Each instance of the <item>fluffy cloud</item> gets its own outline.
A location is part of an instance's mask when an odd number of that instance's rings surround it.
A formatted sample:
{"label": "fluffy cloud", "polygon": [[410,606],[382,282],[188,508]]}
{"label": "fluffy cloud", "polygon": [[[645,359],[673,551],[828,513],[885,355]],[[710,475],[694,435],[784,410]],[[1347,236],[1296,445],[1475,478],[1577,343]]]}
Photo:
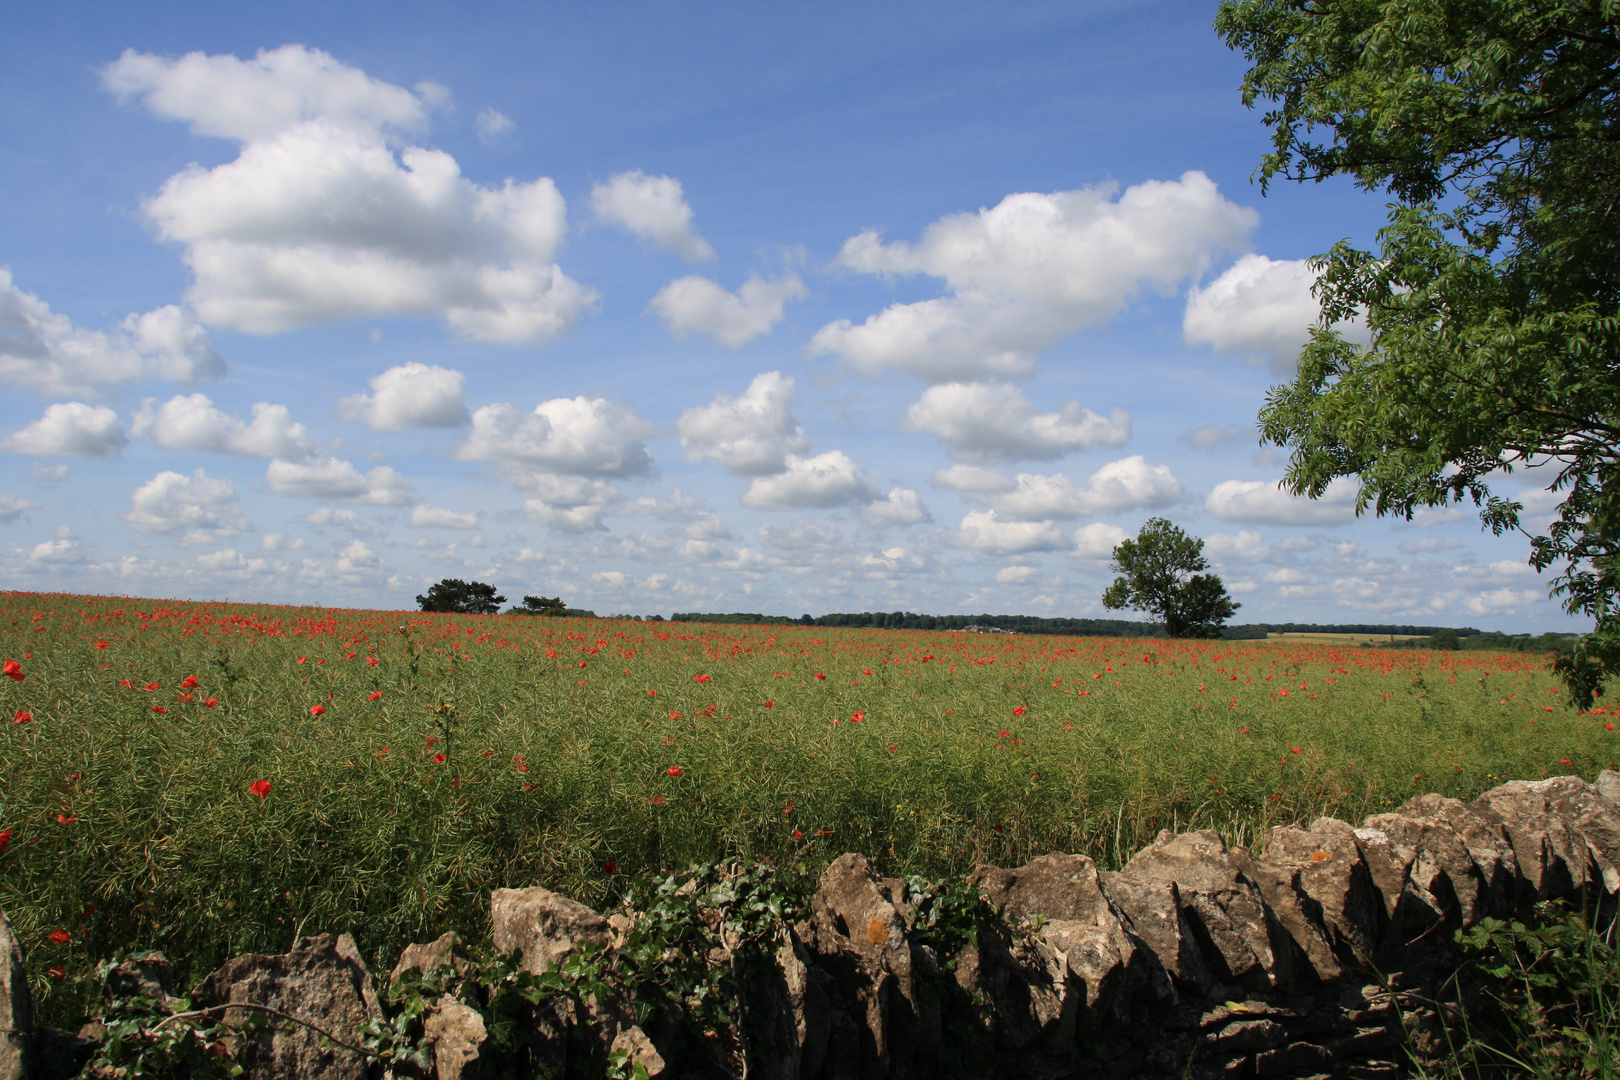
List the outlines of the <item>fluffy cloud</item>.
{"label": "fluffy cloud", "polygon": [[401,506],[415,502],[415,496],[408,481],[391,467],[378,466],[363,474],[350,462],[332,457],[319,457],[306,462],[272,460],[267,468],[266,479],[271,491],[289,495],[352,502],[376,506]]}
{"label": "fluffy cloud", "polygon": [[693,211],[684,198],[682,186],[676,178],[665,176],[649,176],[638,170],[616,174],[604,183],[594,184],[591,193],[592,206],[599,220],[615,225],[639,237],[668,247],[690,263],[707,261],[716,257],[712,248],[692,227]]}
{"label": "fluffy cloud", "polygon": [[178,395],[158,407],[154,399],[147,399],[132,418],[131,433],[166,449],[211,451],[261,459],[279,458],[292,461],[304,461],[316,455],[320,450],[302,423],[293,422],[286,406],[261,402],[252,406],[253,420],[247,423],[216,408],[207,396],[198,393],[190,395]]}
{"label": "fluffy cloud", "polygon": [[1353,521],[1356,489],[1352,481],[1339,480],[1331,484],[1320,500],[1311,500],[1289,494],[1275,482],[1230,480],[1217,485],[1206,500],[1205,509],[1216,518],[1226,521],[1276,525],[1318,525],[1341,524]]}
{"label": "fluffy cloud", "polygon": [[[1305,260],[1272,260],[1260,254],[1247,254],[1208,285],[1189,289],[1183,323],[1184,339],[1192,344],[1209,344],[1216,352],[1265,357],[1274,373],[1291,374],[1296,370],[1298,357],[1320,315],[1320,307],[1311,290],[1316,278]],[[1347,338],[1365,345],[1370,339],[1360,320],[1338,326]]]}
{"label": "fluffy cloud", "polygon": [[690,331],[708,334],[725,347],[738,348],[768,332],[782,319],[786,302],[806,296],[805,287],[796,275],[788,274],[771,282],[752,275],[734,294],[713,281],[699,276],[687,276],[674,280],[654,296],[648,307],[666,320],[671,334],[684,339]]}
{"label": "fluffy cloud", "polygon": [[509,470],[505,478],[529,495],[524,504],[525,513],[531,520],[560,532],[583,533],[603,530],[603,517],[623,500],[620,491],[600,480],[535,471]]}
{"label": "fluffy cloud", "polygon": [[687,461],[714,460],[738,476],[762,476],[781,472],[787,468],[786,457],[806,453],[812,444],[790,409],[796,382],[774,371],[757,375],[743,394],[735,398],[720,392],[712,403],[684,411],[677,422],[677,430]]}
{"label": "fluffy cloud", "polygon": [[8,494],[0,494],[0,524],[10,524],[19,520],[29,511],[38,508],[39,504],[27,499]]}
{"label": "fluffy cloud", "polygon": [[486,145],[493,145],[516,128],[514,122],[494,108],[486,108],[476,116],[475,126],[479,140]]}
{"label": "fluffy cloud", "polygon": [[582,396],[544,401],[528,414],[506,404],[487,405],[473,413],[470,438],[454,452],[458,460],[520,465],[558,473],[610,476],[630,476],[651,472],[653,459],[640,439],[656,432],[656,427],[636,416],[630,407],[595,398]]}
{"label": "fluffy cloud", "polygon": [[1100,515],[1135,508],[1160,508],[1172,505],[1184,497],[1184,489],[1166,465],[1149,466],[1139,454],[1104,465],[1078,487],[1064,475],[1018,474],[1014,490],[990,497],[991,506],[1007,521],[1032,521]]}
{"label": "fluffy cloud", "polygon": [[1016,459],[1053,459],[1072,451],[1104,446],[1120,447],[1130,438],[1130,414],[1116,408],[1108,419],[1084,408],[1075,400],[1064,400],[1057,412],[1036,414],[1021,390],[1009,383],[953,382],[931,387],[909,408],[904,426],[906,430],[934,432],[947,446],[952,458],[985,465]]}
{"label": "fluffy cloud", "polygon": [[1028,566],[1008,566],[997,571],[995,579],[999,584],[1010,585],[1020,585],[1025,584],[1039,577],[1040,572],[1037,568]]}
{"label": "fluffy cloud", "polygon": [[132,511],[122,516],[136,530],[148,534],[169,535],[188,530],[213,530],[215,537],[234,535],[251,527],[239,513],[227,506],[235,497],[234,486],[227,480],[209,477],[199,468],[191,477],[165,470],[132,492]]}
{"label": "fluffy cloud", "polygon": [[1049,521],[1030,521],[1010,522],[999,519],[995,510],[970,512],[964,517],[952,540],[983,555],[1012,555],[1040,551],[1060,550],[1064,545],[1063,531]]}
{"label": "fluffy cloud", "polygon": [[993,208],[945,217],[925,228],[919,244],[886,243],[872,230],[846,240],[837,261],[855,272],[884,275],[927,275],[944,279],[949,293],[931,300],[891,306],[857,326],[844,319],[824,326],[810,343],[811,354],[831,354],[862,375],[875,376],[889,366],[932,382],[1027,374],[1033,368],[1034,356],[1077,329],[1104,324],[1145,285],[1168,291],[1184,279],[1201,275],[1216,252],[1241,248],[1259,216],[1226,200],[1204,174],[1190,171],[1176,181],[1150,181],[1130,187],[1115,201],[1111,185],[1062,192],[1010,194]]}
{"label": "fluffy cloud", "polygon": [[0,441],[0,449],[12,453],[37,456],[79,456],[113,458],[129,442],[124,428],[113,409],[102,406],[92,406],[79,401],[49,405],[41,417]]}
{"label": "fluffy cloud", "polygon": [[955,465],[938,469],[932,474],[931,482],[936,486],[969,494],[983,495],[1015,491],[1018,483],[1012,476],[993,470],[969,465]]}
{"label": "fluffy cloud", "polygon": [[10,270],[0,266],[0,382],[46,394],[89,394],[108,384],[154,378],[188,383],[220,376],[225,366],[202,329],[176,306],[166,306],[141,315],[130,315],[119,330],[110,333],[76,328],[66,316],[51,311],[43,300],[14,286]]}
{"label": "fluffy cloud", "polygon": [[790,455],[786,460],[787,469],[780,473],[755,479],[741,500],[745,505],[772,509],[795,508],[826,508],[868,503],[882,497],[881,489],[875,480],[863,471],[842,451],[834,450],[809,458]]}
{"label": "fluffy cloud", "polygon": [[1217,533],[1205,538],[1205,552],[1210,559],[1221,564],[1265,562],[1271,558],[1272,550],[1259,533],[1244,530],[1234,534]]}
{"label": "fluffy cloud", "polygon": [[1095,522],[1077,529],[1073,535],[1074,547],[1071,553],[1078,558],[1098,560],[1111,558],[1114,550],[1120,543],[1129,538],[1125,530],[1107,523]]}
{"label": "fluffy cloud", "polygon": [[476,529],[480,523],[478,513],[463,513],[424,504],[416,504],[412,509],[409,520],[411,526],[418,528],[435,528]]}
{"label": "fluffy cloud", "polygon": [[895,486],[884,499],[874,501],[865,508],[864,515],[871,522],[878,525],[891,525],[902,526],[928,522],[932,519],[915,491]]}
{"label": "fluffy cloud", "polygon": [[466,425],[470,418],[463,400],[464,375],[459,371],[413,362],[391,368],[368,381],[373,392],[344,398],[338,404],[337,415],[342,419],[357,420],[378,431],[398,432],[417,427],[441,428]]}
{"label": "fluffy cloud", "polygon": [[424,96],[375,80],[319,51],[290,44],[248,60],[194,53],[176,60],[128,51],[102,72],[106,86],[121,98],[139,97],[156,115],[189,122],[194,131],[242,142],[238,158],[208,170],[195,165],[169,178],[143,208],[161,238],[182,244],[195,280],[187,296],[201,321],[261,335],[354,316],[439,315],[468,339],[514,344],[568,334],[596,296],[567,277],[553,260],[566,232],[566,205],[550,178],[487,188],[464,178],[453,156],[410,145],[396,155],[389,138],[425,126]]}

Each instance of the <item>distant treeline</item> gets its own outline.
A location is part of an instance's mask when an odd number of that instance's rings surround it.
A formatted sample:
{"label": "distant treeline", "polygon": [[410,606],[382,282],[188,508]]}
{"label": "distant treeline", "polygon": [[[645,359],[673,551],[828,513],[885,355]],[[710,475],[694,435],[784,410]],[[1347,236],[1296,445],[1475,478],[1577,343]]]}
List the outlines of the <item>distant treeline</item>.
{"label": "distant treeline", "polygon": [[[676,612],[669,619],[674,622],[812,626],[950,631],[975,629],[985,632],[1087,636],[1163,637],[1163,627],[1154,624],[1124,620],[1038,617],[1023,615],[930,615],[899,611],[893,612],[831,613],[818,617],[807,614],[797,617],[739,612],[730,613]],[[1223,640],[1260,640],[1271,634],[1353,634],[1403,637],[1409,640],[1392,642],[1397,647],[1453,649],[1497,649],[1539,651],[1556,648],[1570,649],[1571,636],[1545,633],[1538,638],[1481,631],[1471,627],[1456,628],[1399,624],[1366,624],[1262,623],[1222,627]]]}
{"label": "distant treeline", "polygon": [[929,630],[963,630],[971,627],[989,631],[1036,634],[1088,636],[1163,636],[1162,628],[1147,623],[1102,619],[1045,618],[1021,615],[931,615],[897,611],[891,612],[831,613],[818,617],[805,614],[798,618],[747,613],[673,613],[670,621],[752,624]]}

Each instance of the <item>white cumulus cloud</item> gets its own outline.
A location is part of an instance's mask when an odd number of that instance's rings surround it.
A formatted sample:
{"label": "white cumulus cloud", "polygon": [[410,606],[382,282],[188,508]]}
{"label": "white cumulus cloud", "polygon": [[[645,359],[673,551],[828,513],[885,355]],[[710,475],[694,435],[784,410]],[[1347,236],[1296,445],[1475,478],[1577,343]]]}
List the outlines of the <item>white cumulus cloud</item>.
{"label": "white cumulus cloud", "polygon": [[841,450],[833,450],[810,458],[791,455],[786,459],[787,468],[783,472],[756,478],[742,497],[744,505],[771,509],[794,508],[826,508],[868,503],[882,497],[881,489],[876,481],[862,470]]}
{"label": "white cumulus cloud", "polygon": [[1016,489],[989,497],[990,505],[1007,521],[1031,521],[1091,516],[1138,508],[1163,508],[1180,501],[1185,495],[1182,485],[1165,465],[1149,465],[1141,455],[1134,455],[1105,465],[1092,474],[1083,485],[1076,485],[1063,474],[1017,474]]}
{"label": "white cumulus cloud", "polygon": [[189,395],[177,395],[159,406],[154,399],[147,399],[132,418],[131,433],[165,449],[213,451],[260,459],[280,458],[293,461],[303,461],[318,454],[320,449],[303,424],[293,421],[286,406],[260,402],[252,407],[253,419],[249,423],[219,410],[207,396],[197,393]]}
{"label": "white cumulus cloud", "polygon": [[189,383],[220,376],[225,365],[210,344],[204,330],[177,306],[169,305],[141,315],[130,315],[118,330],[107,332],[76,328],[68,317],[52,311],[42,299],[15,286],[9,269],[0,266],[0,382],[45,394],[91,394],[114,383],[154,378]]}
{"label": "white cumulus cloud", "polygon": [[372,393],[342,398],[336,412],[343,419],[359,421],[378,431],[399,432],[418,427],[438,428],[457,427],[468,424],[470,417],[463,399],[464,374],[456,370],[412,362],[393,367],[369,380]]}
{"label": "white cumulus cloud", "polygon": [[79,401],[49,405],[40,418],[0,440],[0,449],[11,453],[38,456],[75,456],[112,458],[129,442],[124,427],[113,410],[104,406],[92,406]]}
{"label": "white cumulus cloud", "polygon": [[475,125],[478,137],[484,145],[493,145],[516,128],[512,120],[493,108],[486,108],[477,115]]}
{"label": "white cumulus cloud", "polygon": [[352,502],[376,506],[400,506],[413,503],[416,497],[406,478],[388,466],[377,466],[363,474],[350,462],[332,457],[319,457],[306,462],[271,460],[265,477],[271,491],[288,495]]}
{"label": "white cumulus cloud", "polygon": [[192,476],[165,470],[132,492],[132,509],[122,517],[136,530],[148,534],[169,535],[189,530],[212,530],[216,538],[234,535],[251,527],[237,510],[228,506],[235,498],[234,486],[227,480],[209,477],[199,468]]}
{"label": "white cumulus cloud", "polygon": [[1210,559],[1220,564],[1265,562],[1272,557],[1272,549],[1258,532],[1242,530],[1235,534],[1216,533],[1206,538],[1204,550]]}
{"label": "white cumulus cloud", "polygon": [[639,237],[668,247],[690,263],[707,261],[715,257],[713,249],[692,226],[693,211],[687,203],[679,180],[668,176],[650,176],[637,169],[613,175],[607,182],[593,185],[591,196],[592,206],[599,220],[615,225]]}
{"label": "white cumulus cloud", "polygon": [[965,515],[953,539],[958,544],[983,554],[996,555],[1009,555],[1058,550],[1065,546],[1065,539],[1061,529],[1049,521],[1026,521],[1012,522],[1001,520],[995,510],[971,512]]}
{"label": "white cumulus cloud", "polygon": [[714,460],[738,476],[770,475],[787,469],[787,456],[807,454],[812,444],[790,409],[795,390],[795,380],[773,370],[756,376],[744,393],[736,397],[719,392],[712,403],[684,411],[677,422],[677,431],[687,461]]}
{"label": "white cumulus cloud", "polygon": [[1017,459],[1054,459],[1072,451],[1104,446],[1120,447],[1130,438],[1130,414],[1116,408],[1107,419],[1071,399],[1062,402],[1057,412],[1037,414],[1020,389],[1008,383],[952,382],[930,387],[907,411],[905,430],[931,432],[939,437],[953,458],[982,465]]}
{"label": "white cumulus cloud", "polygon": [[128,51],[102,72],[105,85],[122,98],[138,97],[158,116],[189,122],[196,132],[240,141],[239,157],[209,170],[195,165],[169,178],[143,208],[161,238],[181,244],[195,279],[187,297],[201,321],[260,335],[346,318],[440,315],[466,339],[510,343],[562,337],[596,296],[564,274],[553,259],[566,234],[566,204],[549,177],[488,188],[466,179],[449,153],[407,145],[396,154],[390,140],[426,125],[423,97],[372,78],[320,51],[290,44],[247,60],[194,53],[176,60]]}
{"label": "white cumulus cloud", "polygon": [[789,273],[778,279],[769,281],[753,275],[733,294],[712,280],[699,276],[686,276],[672,281],[653,297],[648,307],[665,319],[672,334],[683,339],[691,332],[707,334],[726,347],[737,348],[768,332],[782,319],[786,302],[804,297],[807,291],[796,275]]}
{"label": "white cumulus cloud", "polygon": [[1354,482],[1340,479],[1333,482],[1321,498],[1314,501],[1287,493],[1277,482],[1228,480],[1217,485],[1206,500],[1205,509],[1219,520],[1255,524],[1288,525],[1324,525],[1348,523],[1353,520],[1356,491]]}
{"label": "white cumulus cloud", "polygon": [[411,526],[418,528],[448,528],[468,530],[478,528],[480,516],[476,513],[464,513],[425,504],[416,504],[412,509],[409,520]]}
{"label": "white cumulus cloud", "polygon": [[943,279],[949,292],[935,299],[891,306],[857,326],[845,319],[821,327],[808,347],[812,355],[831,354],[856,372],[873,377],[890,367],[932,382],[1028,374],[1037,354],[1073,331],[1107,322],[1144,286],[1170,291],[1185,279],[1200,277],[1217,252],[1242,248],[1259,218],[1255,212],[1227,201],[1203,172],[1188,172],[1177,181],[1149,181],[1128,188],[1115,200],[1113,186],[1009,195],[993,208],[947,216],[926,227],[918,244],[884,242],[876,231],[863,232],[845,242],[837,261],[853,272],[882,275],[927,275]]}
{"label": "white cumulus cloud", "polygon": [[[1270,369],[1282,375],[1295,372],[1300,351],[1309,339],[1309,329],[1319,321],[1321,307],[1311,292],[1316,277],[1305,260],[1272,260],[1263,255],[1247,254],[1206,286],[1189,289],[1183,320],[1184,339],[1192,344],[1209,344],[1217,352],[1267,358]],[[1348,339],[1364,345],[1371,341],[1364,325],[1358,320],[1337,327]]]}
{"label": "white cumulus cloud", "polygon": [[1073,534],[1074,546],[1071,553],[1078,558],[1095,560],[1110,559],[1114,550],[1120,543],[1129,538],[1125,530],[1117,526],[1101,522],[1093,522],[1078,529]]}
{"label": "white cumulus cloud", "polygon": [[473,414],[470,437],[454,452],[458,460],[520,465],[560,473],[609,476],[632,476],[652,471],[652,458],[641,439],[654,433],[657,428],[635,415],[630,407],[602,399],[582,396],[544,401],[527,414],[506,403],[482,407]]}
{"label": "white cumulus cloud", "polygon": [[884,499],[871,502],[863,511],[866,519],[875,524],[902,526],[928,522],[932,519],[915,490],[895,486]]}

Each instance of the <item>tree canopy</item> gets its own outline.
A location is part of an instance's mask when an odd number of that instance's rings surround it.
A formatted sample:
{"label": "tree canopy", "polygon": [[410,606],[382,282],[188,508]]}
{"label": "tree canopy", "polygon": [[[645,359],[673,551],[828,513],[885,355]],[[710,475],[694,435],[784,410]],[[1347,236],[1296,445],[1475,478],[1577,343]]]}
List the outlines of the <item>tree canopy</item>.
{"label": "tree canopy", "polygon": [[1241,606],[1230,599],[1219,576],[1200,573],[1209,567],[1202,553],[1204,541],[1190,536],[1164,518],[1154,518],[1145,523],[1136,539],[1127,539],[1114,548],[1111,569],[1120,575],[1102,596],[1105,609],[1130,608],[1146,612],[1163,624],[1168,637],[1219,638],[1221,625]]}
{"label": "tree canopy", "polygon": [[474,614],[496,614],[506,598],[497,594],[496,586],[475,582],[468,582],[458,579],[444,579],[429,588],[428,593],[415,597],[423,612]]}
{"label": "tree canopy", "polygon": [[[1418,508],[1468,501],[1495,533],[1516,529],[1530,538],[1532,566],[1557,571],[1549,587],[1571,614],[1591,616],[1596,626],[1562,668],[1579,704],[1589,707],[1605,673],[1619,671],[1620,499],[1614,480],[1620,460],[1620,17],[1615,0],[1225,0],[1215,28],[1253,63],[1242,86],[1246,105],[1265,100],[1273,147],[1257,169],[1262,188],[1274,180],[1320,181],[1342,173],[1394,197],[1375,252],[1341,242],[1315,261],[1322,312],[1292,383],[1273,389],[1260,416],[1265,440],[1293,449],[1285,487],[1314,499],[1340,476],[1359,480],[1357,510],[1411,517]],[[1495,492],[1505,475],[1529,467],[1560,502],[1555,521],[1539,530],[1521,501]],[[1329,327],[1359,313],[1372,333],[1370,348],[1353,346]]]}

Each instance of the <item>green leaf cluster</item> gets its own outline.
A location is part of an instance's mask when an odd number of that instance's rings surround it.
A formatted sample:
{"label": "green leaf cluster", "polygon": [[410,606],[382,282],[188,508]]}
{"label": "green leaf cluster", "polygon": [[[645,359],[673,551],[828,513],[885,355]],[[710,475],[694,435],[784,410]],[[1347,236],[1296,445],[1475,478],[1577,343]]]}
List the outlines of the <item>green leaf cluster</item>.
{"label": "green leaf cluster", "polygon": [[[1263,188],[1273,180],[1322,181],[1341,174],[1394,197],[1375,252],[1342,241],[1313,262],[1322,312],[1292,383],[1273,389],[1260,416],[1265,440],[1293,450],[1284,484],[1295,493],[1316,498],[1341,476],[1358,479],[1357,511],[1411,518],[1418,508],[1470,502],[1492,531],[1520,530],[1530,538],[1532,566],[1558,571],[1549,588],[1570,613],[1593,617],[1595,629],[1571,697],[1587,708],[1620,654],[1620,488],[1620,217],[1620,5],[1613,0],[1348,0],[1225,0],[1214,25],[1253,64],[1242,85],[1245,104],[1268,103],[1273,148],[1257,170]],[[1558,504],[1557,520],[1538,532],[1524,502],[1492,491],[1508,474],[1531,467]],[[1356,347],[1333,328],[1351,318],[1363,318],[1372,334],[1371,348]]]}
{"label": "green leaf cluster", "polygon": [[1146,522],[1135,539],[1127,539],[1114,548],[1111,570],[1120,575],[1102,596],[1105,609],[1130,608],[1148,613],[1164,625],[1166,634],[1172,638],[1219,638],[1221,625],[1241,606],[1230,599],[1219,576],[1203,573],[1209,566],[1202,553],[1204,540],[1190,536],[1166,519],[1153,518]]}

